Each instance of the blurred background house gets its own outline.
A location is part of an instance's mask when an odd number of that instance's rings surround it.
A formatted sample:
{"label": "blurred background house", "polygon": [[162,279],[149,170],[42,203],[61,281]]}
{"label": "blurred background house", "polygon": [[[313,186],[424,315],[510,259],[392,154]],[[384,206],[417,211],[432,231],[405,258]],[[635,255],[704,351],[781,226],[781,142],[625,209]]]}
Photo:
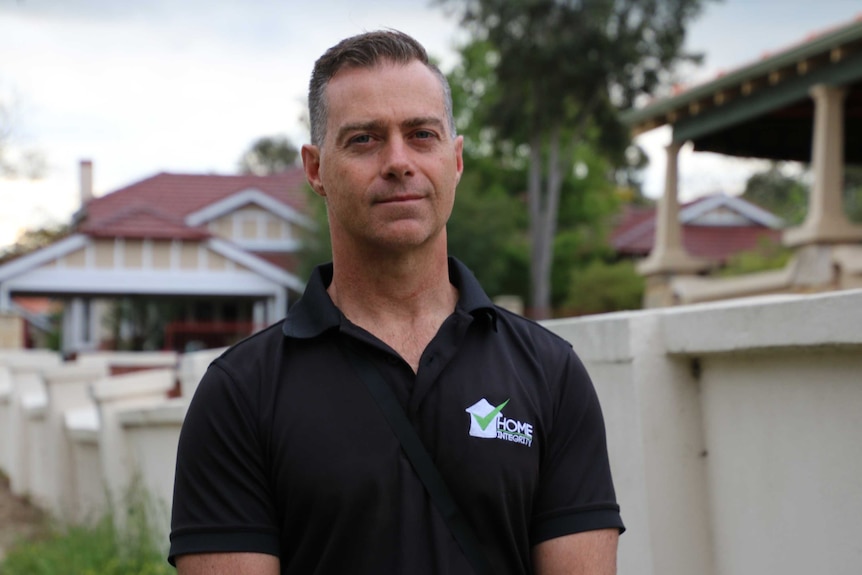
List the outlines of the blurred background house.
{"label": "blurred background house", "polygon": [[95,349],[161,349],[180,350],[225,346],[283,317],[289,302],[303,289],[303,282],[295,275],[302,232],[314,226],[305,213],[305,176],[300,168],[265,176],[246,175],[228,176],[160,173],[95,199],[92,193],[92,162],[81,161],[81,208],[75,215],[67,233],[43,247],[0,265],[0,310],[14,306],[23,311],[28,335],[45,317],[31,310],[35,297],[52,299],[62,322],[62,351],[68,355]]}
{"label": "blurred background house", "polygon": [[[731,257],[742,252],[754,250],[765,244],[780,243],[783,220],[766,210],[741,198],[720,194],[703,197],[680,206],[678,219],[682,234],[682,243],[687,252],[697,257],[709,260],[717,267],[726,264]],[[619,256],[640,260],[647,257],[655,246],[656,216],[656,206],[627,206],[623,209],[618,222],[612,232],[610,240],[612,247]]]}
{"label": "blurred background house", "polygon": [[[862,19],[810,36],[804,41],[690,89],[685,89],[623,114],[636,135],[663,125],[672,127],[672,141],[667,145],[665,191],[659,202],[654,244],[648,258],[640,263],[638,271],[648,279],[644,305],[651,307],[765,294],[822,291],[862,287],[862,226],[848,219],[844,205],[845,169],[848,164],[862,164]],[[793,250],[793,256],[783,269],[733,278],[704,278],[713,263],[696,252],[691,230],[685,230],[686,222],[679,205],[678,158],[681,147],[690,141],[696,150],[733,156],[810,163],[813,180],[804,221],[782,232],[782,243]]]}

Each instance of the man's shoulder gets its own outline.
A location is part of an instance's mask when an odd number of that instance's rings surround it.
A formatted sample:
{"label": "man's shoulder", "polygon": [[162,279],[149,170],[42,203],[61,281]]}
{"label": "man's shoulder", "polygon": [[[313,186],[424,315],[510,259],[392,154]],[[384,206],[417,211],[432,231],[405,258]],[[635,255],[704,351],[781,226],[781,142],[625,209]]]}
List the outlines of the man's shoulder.
{"label": "man's shoulder", "polygon": [[271,359],[283,352],[283,342],[284,338],[283,329],[284,320],[280,321],[249,336],[232,345],[219,356],[214,362],[221,367],[233,370],[240,370],[247,369],[255,365],[261,364],[261,360]]}
{"label": "man's shoulder", "polygon": [[542,348],[550,348],[549,350],[562,351],[568,353],[572,347],[571,343],[541,324],[533,320],[517,314],[499,306],[495,306],[497,318],[498,331],[502,329],[509,331],[512,335],[533,343]]}

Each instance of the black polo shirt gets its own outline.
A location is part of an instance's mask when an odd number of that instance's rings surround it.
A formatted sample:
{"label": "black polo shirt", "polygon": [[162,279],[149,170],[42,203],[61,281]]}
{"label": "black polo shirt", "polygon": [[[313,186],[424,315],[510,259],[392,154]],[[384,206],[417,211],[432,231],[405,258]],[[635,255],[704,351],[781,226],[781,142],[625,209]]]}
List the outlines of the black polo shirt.
{"label": "black polo shirt", "polygon": [[175,479],[170,558],[193,552],[261,552],[279,556],[284,574],[468,574],[472,571],[370,394],[345,356],[344,339],[356,339],[390,384],[469,521],[497,573],[531,573],[530,547],[547,539],[580,531],[622,527],[610,474],[602,415],[591,381],[569,344],[539,325],[493,305],[468,269],[450,258],[449,278],[459,291],[458,305],[423,353],[417,374],[393,349],[343,317],[325,291],[332,278],[332,265],[319,267],[285,320],[235,345],[212,363],[192,399],[181,433]]}

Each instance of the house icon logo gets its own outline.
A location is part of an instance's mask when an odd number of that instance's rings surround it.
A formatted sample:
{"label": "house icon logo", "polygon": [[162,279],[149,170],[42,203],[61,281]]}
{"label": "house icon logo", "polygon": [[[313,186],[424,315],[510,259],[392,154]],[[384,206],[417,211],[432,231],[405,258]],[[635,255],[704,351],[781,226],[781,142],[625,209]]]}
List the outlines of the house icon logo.
{"label": "house icon logo", "polygon": [[464,410],[471,415],[469,435],[474,437],[485,438],[496,438],[498,429],[498,420],[502,416],[501,412],[509,400],[507,400],[498,406],[492,406],[484,397],[481,400]]}

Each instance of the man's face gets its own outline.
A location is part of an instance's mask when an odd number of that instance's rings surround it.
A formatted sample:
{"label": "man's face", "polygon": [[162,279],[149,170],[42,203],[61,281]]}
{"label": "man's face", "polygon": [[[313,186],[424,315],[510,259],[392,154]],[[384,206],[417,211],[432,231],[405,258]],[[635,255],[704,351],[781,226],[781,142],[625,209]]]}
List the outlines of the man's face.
{"label": "man's face", "polygon": [[334,250],[343,242],[356,242],[368,247],[399,251],[421,246],[433,240],[445,242],[445,224],[451,214],[456,187],[463,169],[461,137],[452,139],[448,126],[441,85],[435,74],[419,61],[404,65],[384,63],[373,68],[347,68],[340,71],[331,79],[326,90],[327,118],[325,139],[320,147],[304,146],[302,152],[307,177],[315,191],[326,198]]}

